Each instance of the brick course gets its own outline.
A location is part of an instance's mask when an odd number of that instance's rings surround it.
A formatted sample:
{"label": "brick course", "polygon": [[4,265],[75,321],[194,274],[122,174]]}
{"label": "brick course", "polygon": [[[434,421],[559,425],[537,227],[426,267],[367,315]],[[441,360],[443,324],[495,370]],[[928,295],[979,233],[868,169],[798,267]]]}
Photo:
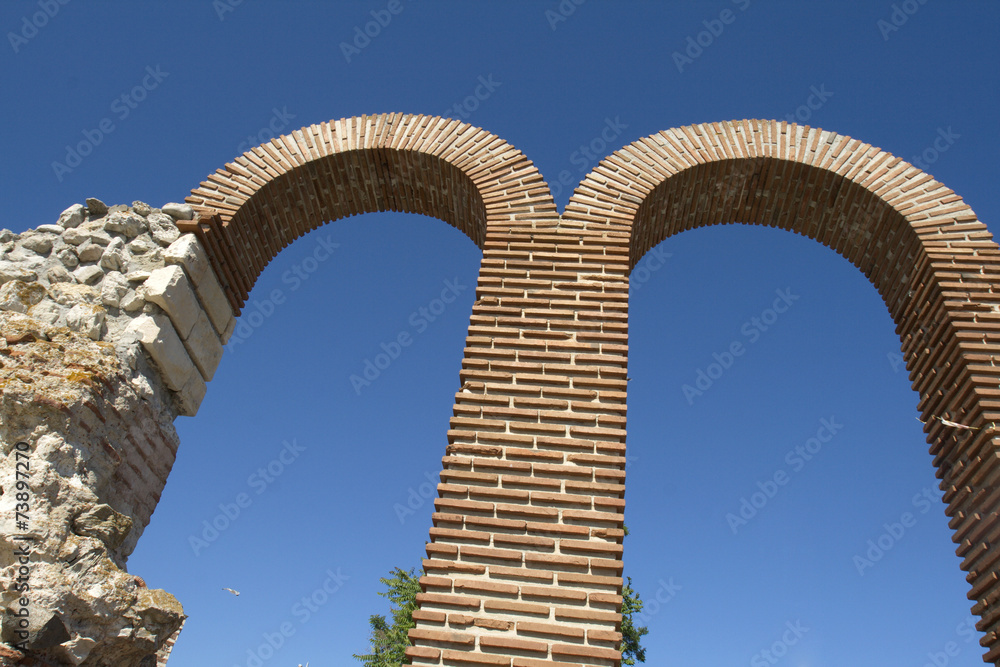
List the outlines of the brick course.
{"label": "brick course", "polygon": [[[576,189],[561,217],[539,172],[523,154],[484,130],[436,117],[382,113],[312,125],[252,149],[209,177],[187,199],[199,215],[181,228],[197,234],[233,311],[238,314],[263,267],[287,244],[325,222],[365,212],[391,210],[433,215],[459,228],[484,250],[441,477],[409,657],[414,665],[619,665],[625,450],[628,274],[643,255],[668,236],[701,226],[736,222],[776,227],[809,236],[839,252],[867,276],[884,300],[897,328],[942,488],[984,637],[985,661],[1000,660],[999,520],[1000,489],[1000,371],[993,360],[1000,349],[1000,251],[985,227],[954,192],[894,155],[850,137],[784,122],[751,120],[701,124],[664,131],[632,143],[601,161]],[[941,418],[976,429],[955,429]]]}

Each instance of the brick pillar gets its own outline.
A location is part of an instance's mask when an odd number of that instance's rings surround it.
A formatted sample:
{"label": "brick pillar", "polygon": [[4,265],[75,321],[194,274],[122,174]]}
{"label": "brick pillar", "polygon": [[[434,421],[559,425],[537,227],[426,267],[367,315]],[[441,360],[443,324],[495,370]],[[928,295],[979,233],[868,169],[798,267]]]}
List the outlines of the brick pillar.
{"label": "brick pillar", "polygon": [[491,229],[486,241],[462,372],[427,550],[426,568],[408,654],[414,665],[502,665],[510,667],[561,664],[615,666],[619,662],[625,451],[628,235],[610,223],[556,221],[555,216]]}

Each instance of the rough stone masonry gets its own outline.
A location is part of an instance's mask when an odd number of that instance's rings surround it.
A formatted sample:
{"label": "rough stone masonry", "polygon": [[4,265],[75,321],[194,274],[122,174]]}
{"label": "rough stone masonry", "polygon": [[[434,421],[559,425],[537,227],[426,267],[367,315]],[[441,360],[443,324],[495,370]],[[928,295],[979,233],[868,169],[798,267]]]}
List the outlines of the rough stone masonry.
{"label": "rough stone masonry", "polygon": [[407,657],[411,664],[447,667],[617,667],[620,663],[629,274],[643,255],[669,236],[700,226],[738,222],[793,230],[831,247],[860,269],[880,294],[897,328],[962,566],[988,663],[1000,658],[1000,248],[961,197],[911,164],[860,140],[784,121],[743,120],[685,126],[643,137],[608,156],[578,185],[563,213],[558,213],[549,187],[527,157],[495,135],[452,119],[392,113],[343,119],[306,127],[255,147],[211,175],[182,204],[107,206],[94,199],[66,210],[58,221],[18,235],[0,230],[0,593],[3,605],[0,664],[150,667],[164,662],[185,616],[177,600],[125,571],[125,563],[159,499],[178,446],[173,419],[196,412],[239,313],[263,268],[289,243],[326,222],[367,212],[404,211],[436,217],[462,230],[484,251],[442,468]]}
{"label": "rough stone masonry", "polygon": [[[181,605],[166,591],[148,589],[141,578],[128,574],[124,565],[154,510],[179,445],[173,424],[176,415],[194,415],[222,354],[222,346],[235,325],[233,313],[194,235],[179,232],[176,221],[193,218],[191,206],[171,203],[157,210],[141,202],[110,208],[95,198],[66,210],[57,221],[20,234],[0,229],[0,445],[3,512],[0,516],[0,561],[4,566],[1,664],[18,664],[19,654],[61,665],[152,665],[185,620]],[[19,516],[10,502],[24,498],[23,511]]]}

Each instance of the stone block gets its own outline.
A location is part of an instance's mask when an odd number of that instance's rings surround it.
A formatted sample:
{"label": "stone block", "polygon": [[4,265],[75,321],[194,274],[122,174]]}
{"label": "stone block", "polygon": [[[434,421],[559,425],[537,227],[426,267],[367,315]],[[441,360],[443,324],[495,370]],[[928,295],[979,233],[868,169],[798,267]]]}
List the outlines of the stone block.
{"label": "stone block", "polygon": [[170,245],[164,252],[164,259],[167,264],[183,266],[195,286],[196,292],[217,333],[223,335],[234,318],[231,306],[222,289],[209,262],[206,253],[194,234],[186,234]]}
{"label": "stone block", "polygon": [[64,228],[74,228],[78,226],[85,220],[87,212],[86,208],[80,204],[74,204],[62,212],[58,220],[58,224]]}
{"label": "stone block", "polygon": [[185,388],[191,376],[196,375],[200,381],[201,377],[170,320],[162,315],[141,315],[135,319],[129,327],[135,330],[143,346],[158,368],[162,378],[167,387],[175,391],[180,391]]}
{"label": "stone block", "polygon": [[192,220],[194,217],[194,210],[191,205],[182,203],[167,203],[160,208],[162,212],[169,215],[175,219],[180,220]]}
{"label": "stone block", "polygon": [[232,335],[235,329],[237,323],[236,318],[232,318],[224,331],[221,336],[221,340],[223,344],[226,344]]}
{"label": "stone block", "polygon": [[196,285],[200,284],[212,270],[206,253],[194,234],[185,234],[169,245],[164,252],[164,261],[168,264],[179,265],[183,267]]}
{"label": "stone block", "polygon": [[200,313],[199,318],[188,337],[184,341],[189,354],[206,382],[211,380],[223,354],[223,348],[220,340],[208,318],[204,313]]}
{"label": "stone block", "polygon": [[198,372],[193,372],[184,387],[179,391],[177,396],[179,409],[179,414],[186,416],[195,416],[206,393],[207,389],[206,383]]}
{"label": "stone block", "polygon": [[174,265],[154,270],[143,285],[146,300],[158,305],[168,314],[181,338],[188,338],[202,310],[184,270],[180,266]]}

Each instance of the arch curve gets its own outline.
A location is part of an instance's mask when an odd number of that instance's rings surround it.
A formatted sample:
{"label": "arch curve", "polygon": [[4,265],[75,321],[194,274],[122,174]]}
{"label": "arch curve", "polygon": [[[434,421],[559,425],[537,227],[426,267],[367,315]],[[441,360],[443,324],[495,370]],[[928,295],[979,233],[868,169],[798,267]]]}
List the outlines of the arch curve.
{"label": "arch curve", "polygon": [[182,226],[182,230],[196,233],[206,248],[221,285],[237,315],[259,275],[279,251],[300,236],[325,223],[355,214],[380,211],[396,211],[424,214],[453,224],[482,249],[489,233],[530,214],[533,219],[551,219],[554,225],[557,215],[552,196],[536,167],[519,151],[495,135],[465,123],[440,117],[392,113],[348,118],[305,127],[251,149],[211,175],[185,200],[195,208],[197,219]]}
{"label": "arch curve", "polygon": [[590,220],[610,220],[629,240],[628,272],[645,253],[667,237],[691,228],[736,222],[780,228],[808,236],[835,250],[860,269],[879,291],[895,324],[925,427],[961,563],[971,587],[972,612],[983,617],[976,627],[985,633],[986,661],[1000,660],[1000,580],[996,575],[1000,554],[1000,302],[1000,251],[986,228],[959,196],[928,174],[880,148],[834,132],[771,120],[744,120],[692,125],[665,131],[637,140],[605,158],[578,186],[562,216],[565,224],[585,225]]}

